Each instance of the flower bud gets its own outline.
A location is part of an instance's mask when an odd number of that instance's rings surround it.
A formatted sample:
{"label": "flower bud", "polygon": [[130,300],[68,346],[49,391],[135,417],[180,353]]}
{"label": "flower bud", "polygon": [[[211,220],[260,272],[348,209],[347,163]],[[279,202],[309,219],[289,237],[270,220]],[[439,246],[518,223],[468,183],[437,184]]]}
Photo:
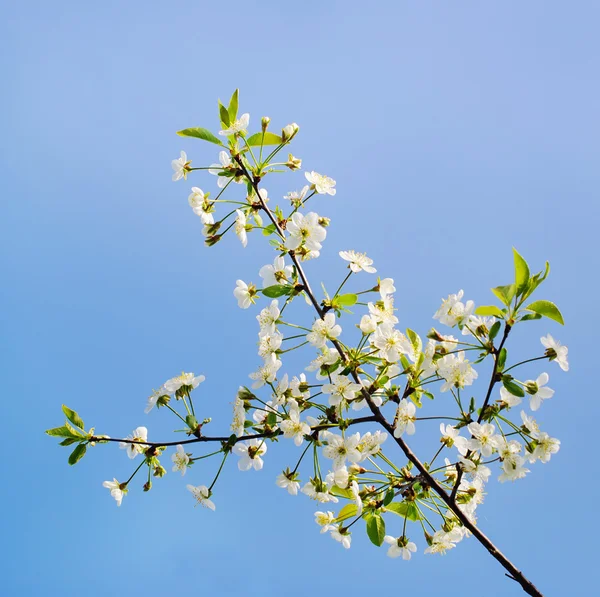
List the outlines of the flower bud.
{"label": "flower bud", "polygon": [[284,127],[282,130],[281,136],[284,142],[289,141],[298,133],[299,127],[295,122]]}
{"label": "flower bud", "polygon": [[330,218],[324,217],[320,217],[318,221],[319,225],[324,226],[322,227],[327,227],[329,226],[331,221]]}
{"label": "flower bud", "polygon": [[266,132],[267,129],[271,120],[270,117],[266,116],[262,118],[261,123],[262,132]]}
{"label": "flower bud", "polygon": [[205,244],[210,247],[215,245],[215,244],[221,240],[222,236],[223,235],[214,235],[205,239]]}
{"label": "flower bud", "polygon": [[152,487],[152,483],[153,482],[149,481],[144,484],[143,489],[144,492],[148,492]]}
{"label": "flower bud", "polygon": [[293,171],[298,170],[301,168],[302,160],[293,156],[292,154],[288,154],[288,160],[285,165],[291,170]]}
{"label": "flower bud", "polygon": [[166,473],[166,469],[161,465],[159,464],[155,466],[153,476],[158,477],[163,477]]}

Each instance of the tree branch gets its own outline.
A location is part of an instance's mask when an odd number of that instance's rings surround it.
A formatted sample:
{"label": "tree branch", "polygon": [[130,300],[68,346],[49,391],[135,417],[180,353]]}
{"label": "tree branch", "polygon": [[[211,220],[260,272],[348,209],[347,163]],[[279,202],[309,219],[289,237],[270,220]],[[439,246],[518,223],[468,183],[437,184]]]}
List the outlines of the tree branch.
{"label": "tree branch", "polygon": [[[451,497],[430,473],[401,437],[395,439],[393,427],[385,418],[377,406],[372,402],[371,395],[363,385],[354,368],[351,373],[353,380],[362,386],[361,393],[365,398],[376,421],[390,433],[409,461],[411,461],[432,488],[461,522],[478,540],[495,559],[506,569],[514,580],[519,583],[526,593],[535,597],[543,597],[543,595],[501,551],[493,544],[491,540],[468,519]],[[251,176],[240,157],[236,154],[235,159],[251,184],[260,202],[262,208],[266,213],[280,235],[285,239],[285,233],[260,195],[257,181]],[[310,287],[308,280],[294,252],[288,251],[291,259],[296,267],[307,294],[318,315],[322,319],[324,314]],[[489,401],[497,372],[497,355],[495,355],[494,373],[484,404],[484,408]],[[348,362],[347,355],[337,340],[331,340],[344,362]],[[497,352],[501,350],[510,330],[508,323],[505,328],[503,339]]]}

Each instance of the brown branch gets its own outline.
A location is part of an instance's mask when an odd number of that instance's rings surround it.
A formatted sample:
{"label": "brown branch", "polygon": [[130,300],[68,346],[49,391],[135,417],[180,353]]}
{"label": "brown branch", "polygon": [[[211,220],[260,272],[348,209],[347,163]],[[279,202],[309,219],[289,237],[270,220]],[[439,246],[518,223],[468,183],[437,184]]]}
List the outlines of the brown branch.
{"label": "brown branch", "polygon": [[[486,549],[508,572],[513,579],[520,584],[522,588],[527,594],[537,597],[543,597],[542,593],[522,573],[492,542],[489,538],[474,525],[464,514],[452,498],[429,472],[409,447],[402,439],[393,437],[394,429],[371,399],[371,394],[363,387],[361,392],[368,404],[377,422],[389,432],[406,456],[414,465],[429,484],[466,528],[471,532]],[[263,209],[282,238],[285,238],[285,234],[274,216],[262,199],[259,192],[257,181],[251,176],[240,157],[240,155],[233,156],[253,187]],[[320,319],[322,319],[324,314],[310,287],[308,280],[294,252],[287,251],[301,278],[306,292]],[[497,354],[495,358],[494,372],[488,393],[483,407],[487,406],[495,380],[495,375],[497,371]],[[337,340],[331,340],[343,361],[347,362],[348,358],[340,344]],[[507,325],[498,352],[501,350],[511,327]],[[362,386],[362,382],[356,372],[352,369],[351,374],[354,380]]]}
{"label": "brown branch", "polygon": [[[503,348],[511,329],[510,325],[506,322],[505,326],[503,336],[497,349],[493,349],[494,364],[486,396],[485,397],[484,402],[477,420],[477,423],[481,423],[490,400],[491,394],[494,387],[497,382],[498,368],[498,358],[500,353]],[[457,464],[457,478],[451,494],[451,498],[454,502],[463,474],[463,469]],[[472,451],[469,450],[464,457],[468,458],[472,455]]]}
{"label": "brown branch", "polygon": [[[148,446],[149,448],[166,447],[206,442],[229,442],[231,436],[223,437],[216,437],[202,436],[191,439],[181,441],[165,442],[147,442],[136,440],[122,439],[97,436],[91,436],[88,441],[101,442],[115,442]],[[278,437],[284,433],[280,430],[276,430],[271,432],[266,432],[236,437],[235,443],[246,440]],[[375,416],[366,416],[343,422],[347,426],[369,422],[376,422]],[[311,428],[313,432],[338,426],[334,424],[322,424]]]}

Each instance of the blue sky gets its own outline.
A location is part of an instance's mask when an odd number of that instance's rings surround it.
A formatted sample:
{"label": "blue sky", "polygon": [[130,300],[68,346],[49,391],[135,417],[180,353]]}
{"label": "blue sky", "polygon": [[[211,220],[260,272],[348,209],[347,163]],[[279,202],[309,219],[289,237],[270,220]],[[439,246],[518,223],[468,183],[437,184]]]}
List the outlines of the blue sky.
{"label": "blue sky", "polygon": [[[563,441],[560,453],[514,486],[491,482],[479,525],[549,596],[589,590],[596,539],[589,508],[599,484],[591,474],[599,405],[595,397],[592,316],[597,309],[598,140],[600,136],[598,4],[533,1],[523,2],[372,2],[239,3],[178,2],[28,3],[3,6],[0,30],[2,74],[0,168],[2,190],[0,315],[4,339],[2,367],[4,373],[2,531],[6,548],[0,563],[6,595],[98,596],[115,591],[156,597],[198,590],[221,594],[305,595],[313,586],[353,594],[373,590],[444,591],[446,595],[519,595],[520,589],[473,539],[441,559],[420,555],[408,563],[389,560],[361,535],[348,553],[316,530],[309,501],[291,498],[274,486],[274,477],[294,453],[283,445],[271,447],[263,472],[241,474],[230,463],[218,488],[216,514],[194,507],[179,476],[168,475],[147,495],[134,490],[117,510],[101,481],[127,475],[130,463],[116,447],[95,448],[76,468],[67,467],[67,453],[42,431],[61,422],[60,403],[76,408],[98,431],[117,436],[145,423],[154,439],[167,437],[173,424],[162,412],[142,413],[148,391],[183,369],[207,375],[202,391],[203,416],[212,416],[215,434],[227,429],[234,390],[256,366],[254,314],[238,310],[231,294],[236,278],[250,279],[271,256],[252,236],[245,252],[230,238],[210,251],[203,246],[199,223],[187,206],[188,183],[171,183],[170,161],[184,148],[197,165],[214,161],[215,151],[206,144],[178,138],[174,131],[189,126],[217,127],[216,98],[226,99],[237,86],[254,123],[266,113],[277,127],[295,120],[302,127],[294,149],[306,166],[338,180],[338,195],[314,206],[332,220],[322,259],[307,268],[315,281],[340,266],[337,251],[346,247],[369,252],[381,273],[396,278],[400,323],[425,334],[440,298],[461,288],[479,304],[492,302],[488,288],[511,281],[511,246],[517,247],[537,272],[548,258],[553,270],[541,293],[561,307],[568,326],[534,321],[513,337],[514,355],[535,353],[541,335],[550,332],[569,346],[572,368],[567,376],[552,364],[545,365],[557,394],[538,414],[543,427]],[[267,185],[273,198],[303,183],[299,173]],[[188,478],[199,484],[212,474],[211,464],[192,470]],[[199,175],[192,182],[207,189],[214,183]]]}

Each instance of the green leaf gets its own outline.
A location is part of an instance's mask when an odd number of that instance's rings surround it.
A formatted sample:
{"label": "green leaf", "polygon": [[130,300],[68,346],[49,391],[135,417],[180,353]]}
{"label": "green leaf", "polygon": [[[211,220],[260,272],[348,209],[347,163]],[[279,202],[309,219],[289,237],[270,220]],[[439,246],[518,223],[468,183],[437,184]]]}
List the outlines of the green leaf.
{"label": "green leaf", "polygon": [[334,495],[338,497],[343,497],[349,499],[353,499],[353,495],[349,489],[343,489],[338,487],[334,485],[330,488],[329,492]]}
{"label": "green leaf", "polygon": [[230,122],[234,122],[237,118],[238,108],[239,93],[239,89],[236,89],[232,95],[228,107],[228,113]]}
{"label": "green leaf", "polygon": [[515,271],[515,281],[517,292],[519,295],[525,292],[529,283],[530,275],[530,271],[527,263],[523,257],[513,248],[514,263]]}
{"label": "green leaf", "polygon": [[225,128],[227,128],[230,126],[231,122],[228,111],[221,103],[220,100],[218,103],[219,107],[220,119]]}
{"label": "green leaf", "polygon": [[47,430],[46,431],[47,434],[54,437],[72,438],[79,439],[85,439],[86,436],[72,427],[68,423],[63,426]]}
{"label": "green leaf", "polygon": [[69,465],[74,465],[85,455],[87,448],[87,444],[83,443],[80,443],[69,456],[68,461]]}
{"label": "green leaf", "polygon": [[513,395],[519,397],[524,397],[524,391],[521,387],[511,380],[503,379],[503,384],[507,391]]}
{"label": "green leaf", "polygon": [[421,352],[422,347],[422,343],[420,337],[411,329],[407,327],[406,332],[407,336],[409,339],[414,350],[417,354]]}
{"label": "green leaf", "polygon": [[348,307],[354,305],[357,301],[359,297],[355,294],[345,294],[343,295],[339,295],[334,298],[334,303],[339,306],[343,306]]}
{"label": "green leaf", "polygon": [[390,488],[386,493],[383,501],[383,505],[386,506],[390,503],[391,503],[395,495],[395,493],[394,489]]}
{"label": "green leaf", "polygon": [[273,285],[263,289],[262,290],[263,295],[270,298],[277,298],[285,295],[289,295],[292,291],[294,287],[287,285]]}
{"label": "green leaf", "polygon": [[62,410],[65,415],[70,422],[74,425],[82,430],[86,429],[85,428],[84,423],[78,414],[78,413],[70,409],[66,405],[62,405]]}
{"label": "green leaf", "polygon": [[374,515],[367,520],[366,526],[367,534],[372,543],[377,546],[381,546],[384,540],[385,534],[385,523],[383,519],[379,514],[375,513]]}
{"label": "green leaf", "polygon": [[76,443],[81,440],[78,437],[77,439],[73,438],[67,438],[65,439],[59,443],[59,445],[64,446],[68,446],[74,444],[72,443]]}
{"label": "green leaf", "polygon": [[263,140],[263,133],[256,133],[247,138],[246,141],[250,146],[271,145],[278,145],[283,142],[282,138],[278,135],[267,131],[264,135],[264,143]]}
{"label": "green leaf", "polygon": [[276,231],[276,228],[274,224],[270,224],[263,229],[262,233],[264,236],[268,236],[272,234]]}
{"label": "green leaf", "polygon": [[507,349],[503,347],[498,355],[497,362],[497,370],[501,372],[504,368],[506,362],[507,354]]}
{"label": "green leaf", "polygon": [[504,313],[499,307],[492,305],[488,306],[480,306],[475,309],[475,314],[482,316],[493,316],[503,320],[504,316]]}
{"label": "green leaf", "polygon": [[222,145],[222,142],[213,133],[208,130],[204,128],[198,127],[193,128],[189,128],[178,131],[177,135],[184,137],[189,137],[198,138],[218,145]]}
{"label": "green leaf", "polygon": [[490,330],[489,331],[489,336],[490,340],[493,340],[497,335],[501,327],[501,323],[500,321],[496,321],[492,326]]}
{"label": "green leaf", "polygon": [[341,522],[357,515],[357,508],[356,504],[352,503],[344,506],[340,511],[337,516],[335,520],[337,522]]}
{"label": "green leaf", "polygon": [[418,509],[414,502],[408,502],[405,501],[401,502],[394,502],[386,506],[386,510],[387,510],[405,518],[412,521],[418,521],[420,517]]}
{"label": "green leaf", "polygon": [[564,320],[562,315],[560,311],[556,305],[552,302],[543,300],[539,300],[532,303],[524,308],[528,310],[556,321],[562,325],[564,325]]}
{"label": "green leaf", "polygon": [[505,305],[510,306],[511,301],[514,296],[516,292],[516,288],[515,284],[510,284],[512,285],[501,286],[491,289],[492,291]]}
{"label": "green leaf", "polygon": [[542,316],[538,313],[530,313],[532,314],[527,314],[522,317],[521,320],[522,321],[534,320],[538,320],[542,318]]}

